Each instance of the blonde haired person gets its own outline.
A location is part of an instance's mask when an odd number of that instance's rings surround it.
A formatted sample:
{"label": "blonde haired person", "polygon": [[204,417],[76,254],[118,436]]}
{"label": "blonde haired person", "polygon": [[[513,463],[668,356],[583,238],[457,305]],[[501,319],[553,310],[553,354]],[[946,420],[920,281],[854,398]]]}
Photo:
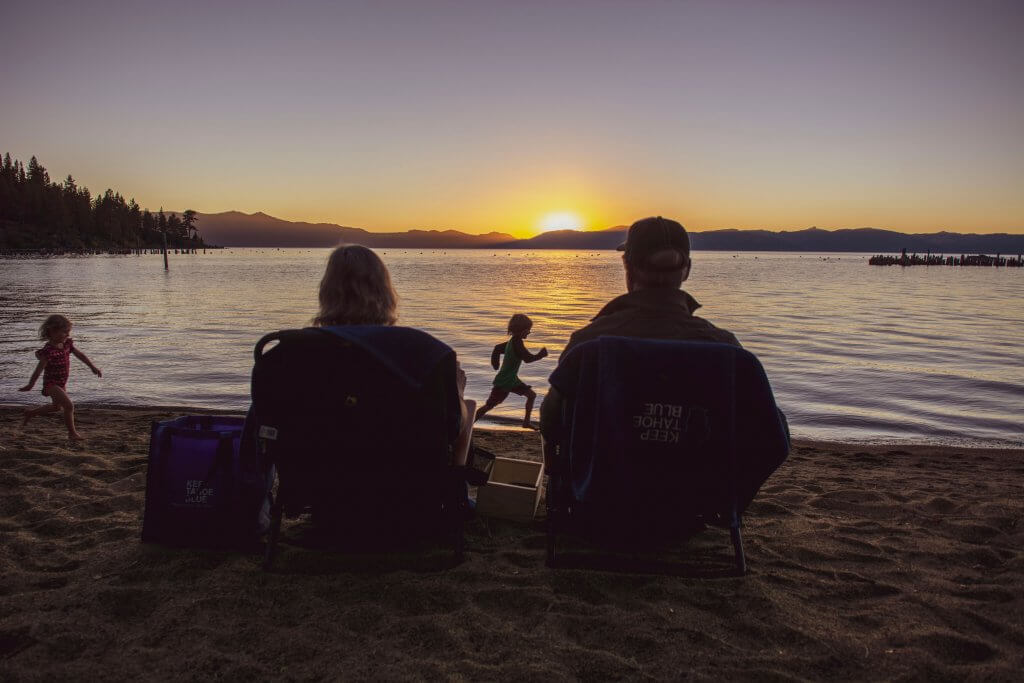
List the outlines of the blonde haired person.
{"label": "blonde haired person", "polygon": [[394,325],[397,320],[397,296],[393,288],[389,272],[377,254],[370,249],[360,245],[342,245],[335,249],[330,256],[319,289],[319,311],[314,320],[315,326],[346,325]]}
{"label": "blonde haired person", "polygon": [[[364,246],[347,244],[337,247],[330,255],[319,289],[319,312],[312,322],[316,326],[351,325],[394,325],[397,320],[397,300],[388,269],[376,253]],[[468,458],[475,402],[463,398],[466,381],[465,372],[456,363],[456,384],[460,398],[461,426],[454,447],[455,465],[465,465]]]}
{"label": "blonde haired person", "polygon": [[39,336],[47,342],[42,349],[36,352],[38,363],[27,385],[18,390],[26,392],[32,390],[41,372],[43,376],[42,394],[51,399],[52,403],[25,411],[22,424],[26,425],[34,416],[63,410],[65,422],[70,440],[82,440],[82,436],[76,429],[74,418],[74,405],[67,392],[66,387],[70,371],[70,355],[74,355],[91,369],[95,375],[102,377],[102,373],[90,360],[86,355],[76,348],[70,334],[72,327],[71,321],[63,315],[54,314],[47,317],[39,329]]}

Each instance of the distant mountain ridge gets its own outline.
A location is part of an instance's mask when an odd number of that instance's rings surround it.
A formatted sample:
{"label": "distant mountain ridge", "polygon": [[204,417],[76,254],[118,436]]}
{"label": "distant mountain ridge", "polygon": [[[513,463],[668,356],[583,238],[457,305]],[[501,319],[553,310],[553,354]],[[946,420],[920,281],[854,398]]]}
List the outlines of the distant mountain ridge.
{"label": "distant mountain ridge", "polygon": [[[591,231],[566,230],[546,232],[528,239],[517,239],[507,233],[491,232],[481,235],[473,235],[453,230],[416,230],[382,233],[328,223],[291,222],[261,213],[247,214],[231,211],[222,213],[198,215],[197,226],[207,244],[241,247],[331,247],[343,242],[356,243],[378,248],[421,248],[568,249],[596,250],[615,249],[625,238],[626,226]],[[1016,254],[1024,251],[1024,235],[1006,234],[969,234],[946,232],[911,234],[874,228],[841,229],[832,231],[814,227],[795,231],[745,230],[729,229],[689,232],[694,250],[862,252],[895,253],[904,248],[911,252]]]}
{"label": "distant mountain ridge", "polygon": [[198,214],[197,224],[206,243],[224,246],[247,247],[331,247],[341,243],[357,243],[372,247],[421,248],[483,247],[516,240],[511,234],[493,232],[482,235],[472,235],[452,230],[412,230],[405,232],[377,233],[358,228],[325,223],[292,222],[270,216],[261,212],[247,214],[235,211],[213,214]]}
{"label": "distant mountain ridge", "polygon": [[[1001,234],[965,234],[946,232],[923,234],[910,234],[872,228],[845,229],[830,231],[816,228],[794,231],[741,230],[729,229],[698,232],[690,231],[691,246],[694,250],[751,251],[873,252],[897,253],[905,247],[909,252],[957,254],[964,253],[988,253],[1015,254],[1024,252],[1024,235]],[[553,231],[528,239],[493,245],[494,248],[541,249],[614,249],[625,240],[626,233],[624,229],[587,232],[569,231]]]}

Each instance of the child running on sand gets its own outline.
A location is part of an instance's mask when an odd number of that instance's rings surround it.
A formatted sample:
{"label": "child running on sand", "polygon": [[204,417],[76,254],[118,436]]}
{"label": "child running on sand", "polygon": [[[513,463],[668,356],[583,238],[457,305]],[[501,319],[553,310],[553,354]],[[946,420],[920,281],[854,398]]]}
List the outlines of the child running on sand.
{"label": "child running on sand", "polygon": [[[530,419],[536,394],[531,387],[522,382],[516,374],[523,360],[528,363],[544,358],[548,355],[547,349],[543,347],[535,354],[531,354],[526,348],[523,340],[529,335],[532,329],[532,320],[524,314],[514,314],[509,321],[507,331],[510,336],[508,341],[497,344],[492,351],[491,362],[493,368],[499,371],[494,379],[492,390],[484,405],[476,412],[475,421],[504,401],[511,392],[526,397],[525,415],[522,427],[535,428]],[[499,367],[499,358],[502,353],[504,357]]]}
{"label": "child running on sand", "polygon": [[73,341],[70,337],[72,322],[63,315],[55,314],[47,317],[39,330],[40,338],[48,341],[43,348],[35,353],[39,361],[27,385],[18,391],[30,391],[34,386],[40,374],[43,374],[43,395],[51,398],[53,403],[24,411],[23,426],[37,415],[64,410],[64,416],[70,439],[79,440],[84,437],[76,430],[74,420],[74,406],[65,389],[70,369],[70,353],[74,355],[91,369],[95,375],[102,377],[102,373],[89,359],[86,355],[74,347]]}

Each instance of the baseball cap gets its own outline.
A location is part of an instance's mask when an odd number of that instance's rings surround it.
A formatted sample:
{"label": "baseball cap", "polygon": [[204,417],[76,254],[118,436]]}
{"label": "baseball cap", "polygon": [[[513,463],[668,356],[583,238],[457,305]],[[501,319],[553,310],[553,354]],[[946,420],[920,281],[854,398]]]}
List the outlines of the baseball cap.
{"label": "baseball cap", "polygon": [[656,254],[668,251],[675,251],[688,258],[690,251],[689,238],[684,228],[679,222],[659,216],[640,219],[629,227],[626,241],[617,247],[618,251],[625,251],[625,258],[634,265],[651,270],[678,270],[686,263],[685,258],[677,262],[666,265],[650,263],[650,258]]}

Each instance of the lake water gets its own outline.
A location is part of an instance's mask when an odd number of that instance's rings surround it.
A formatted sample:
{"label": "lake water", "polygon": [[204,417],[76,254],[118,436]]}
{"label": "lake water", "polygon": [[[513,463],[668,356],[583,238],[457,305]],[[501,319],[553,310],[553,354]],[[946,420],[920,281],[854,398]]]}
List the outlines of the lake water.
{"label": "lake water", "polygon": [[[1024,303],[1024,268],[869,267],[866,255],[696,252],[687,290],[705,305],[698,314],[735,333],[744,345],[760,357],[796,436],[815,439],[895,443],[901,442],[1024,446]],[[45,400],[38,392],[18,393],[34,369],[38,326],[48,313],[62,312],[73,320],[75,342],[105,373],[100,380],[75,360],[68,391],[77,402],[245,409],[253,345],[266,331],[307,325],[315,312],[317,287],[329,251],[231,249],[196,255],[172,255],[169,273],[163,270],[160,255],[0,260],[0,403],[35,403]],[[606,301],[625,291],[621,263],[617,252],[448,250],[380,250],[400,296],[400,324],[423,328],[455,348],[468,375],[467,397],[485,399],[491,383],[490,349],[503,338],[509,315],[526,312],[536,323],[527,347],[547,346],[553,357],[523,367],[520,376],[544,394],[546,379],[570,333],[587,322]],[[513,395],[494,414],[497,420],[521,418],[523,399]]]}

